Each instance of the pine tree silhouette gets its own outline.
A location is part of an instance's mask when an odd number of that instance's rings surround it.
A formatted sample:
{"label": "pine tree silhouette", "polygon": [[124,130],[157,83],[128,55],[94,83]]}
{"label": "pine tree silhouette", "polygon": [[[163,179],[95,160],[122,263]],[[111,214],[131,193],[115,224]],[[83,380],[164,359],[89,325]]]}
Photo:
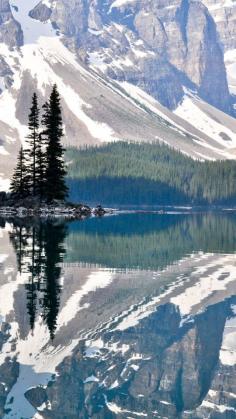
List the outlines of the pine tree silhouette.
{"label": "pine tree silhouette", "polygon": [[29,119],[28,124],[29,134],[27,138],[27,143],[28,147],[26,151],[28,159],[28,167],[30,183],[30,189],[33,196],[36,196],[38,192],[37,177],[38,163],[37,159],[38,155],[39,139],[39,120],[40,110],[39,110],[37,94],[34,92],[32,99],[32,105],[30,109]]}
{"label": "pine tree silhouette", "polygon": [[65,200],[68,190],[65,181],[66,172],[64,162],[64,149],[62,145],[63,129],[63,125],[60,101],[60,97],[56,85],[54,85],[49,101],[43,106],[44,112],[42,123],[44,128],[43,135],[47,145],[46,154],[46,165],[47,163],[46,172],[45,195],[49,203],[54,200]]}
{"label": "pine tree silhouette", "polygon": [[41,132],[39,135],[37,148],[36,153],[36,163],[37,161],[36,168],[36,186],[37,194],[39,197],[41,202],[45,197],[46,179],[46,166],[47,168],[46,159],[46,155],[45,150],[44,151],[45,146]]}
{"label": "pine tree silhouette", "polygon": [[12,179],[10,187],[10,191],[18,197],[16,198],[23,198],[29,195],[29,180],[27,168],[26,163],[25,154],[23,148],[21,147],[20,151],[18,156],[17,163]]}
{"label": "pine tree silhouette", "polygon": [[54,85],[48,102],[43,106],[42,131],[39,123],[40,115],[37,94],[34,93],[32,99],[32,105],[30,109],[28,126],[29,132],[27,139],[27,146],[26,150],[21,149],[19,155],[16,168],[11,183],[11,192],[14,194],[23,198],[31,196],[36,197],[41,201],[44,200],[50,203],[54,200],[60,200],[64,201],[67,197],[68,191],[65,180],[66,173],[64,161],[64,149],[62,145],[63,129],[63,125],[60,98],[56,85]]}

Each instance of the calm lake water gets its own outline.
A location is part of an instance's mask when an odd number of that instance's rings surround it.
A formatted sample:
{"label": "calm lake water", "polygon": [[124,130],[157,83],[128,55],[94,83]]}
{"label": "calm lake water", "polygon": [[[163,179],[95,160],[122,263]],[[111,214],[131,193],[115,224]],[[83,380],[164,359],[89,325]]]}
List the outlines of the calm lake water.
{"label": "calm lake water", "polygon": [[236,418],[236,216],[232,214],[120,214],[99,219],[95,218],[74,222],[26,220],[0,220],[0,418],[48,419],[179,418],[183,419],[212,418]]}

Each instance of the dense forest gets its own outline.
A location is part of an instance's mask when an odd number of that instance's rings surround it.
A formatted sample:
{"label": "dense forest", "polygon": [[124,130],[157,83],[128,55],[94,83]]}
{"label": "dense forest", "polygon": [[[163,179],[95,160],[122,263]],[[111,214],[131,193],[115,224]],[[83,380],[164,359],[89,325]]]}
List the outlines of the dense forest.
{"label": "dense forest", "polygon": [[96,202],[100,201],[106,204],[138,205],[143,204],[155,205],[174,204],[219,204],[236,202],[236,161],[197,161],[163,144],[146,143],[138,144],[123,142],[109,143],[101,147],[69,148],[66,154],[68,166],[68,182],[70,189],[71,199],[90,202]]}

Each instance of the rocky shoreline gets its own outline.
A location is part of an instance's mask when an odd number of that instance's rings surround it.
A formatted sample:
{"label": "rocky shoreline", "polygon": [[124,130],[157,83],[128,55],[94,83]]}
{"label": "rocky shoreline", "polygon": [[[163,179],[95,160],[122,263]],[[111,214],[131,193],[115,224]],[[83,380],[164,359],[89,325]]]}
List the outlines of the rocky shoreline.
{"label": "rocky shoreline", "polygon": [[100,217],[112,212],[111,210],[105,209],[100,205],[99,205],[94,208],[89,207],[88,205],[80,204],[67,203],[57,202],[50,203],[50,204],[25,201],[26,202],[18,202],[0,203],[0,217],[40,217],[44,218],[53,217],[72,218],[77,219],[93,216]]}

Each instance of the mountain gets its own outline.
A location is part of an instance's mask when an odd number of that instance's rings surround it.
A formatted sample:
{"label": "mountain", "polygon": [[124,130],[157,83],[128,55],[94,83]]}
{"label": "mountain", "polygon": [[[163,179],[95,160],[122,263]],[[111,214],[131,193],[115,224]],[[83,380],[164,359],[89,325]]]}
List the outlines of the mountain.
{"label": "mountain", "polygon": [[204,3],[209,10],[216,23],[221,46],[224,53],[224,59],[226,67],[228,81],[229,87],[230,92],[233,97],[233,104],[234,110],[236,107],[236,65],[236,4],[233,0],[226,1],[222,0],[204,0]]}
{"label": "mountain", "polygon": [[[236,125],[233,116],[233,92],[234,80],[232,75],[236,56],[232,30],[235,13],[233,2],[221,3],[184,0],[157,1],[151,0],[104,1],[66,0],[44,1],[0,0],[0,87],[2,92],[0,96],[0,188],[7,188],[18,148],[27,134],[26,123],[32,92],[38,91],[40,103],[44,102],[49,93],[51,85],[56,82],[61,93],[65,125],[65,145],[75,146],[120,140],[139,141],[163,141],[197,159],[217,159],[234,158],[236,153]],[[218,9],[225,11],[222,17],[223,24],[219,24]],[[223,48],[226,58],[224,62]]]}
{"label": "mountain", "polygon": [[[31,13],[32,17],[43,20],[49,16],[55,27],[65,35],[66,42],[71,49],[75,49],[79,57],[94,68],[100,69],[116,80],[127,81],[137,85],[142,88],[166,106],[174,108],[183,96],[183,86],[191,87],[197,91],[201,97],[226,112],[230,112],[230,100],[222,51],[218,42],[215,22],[207,9],[201,2],[173,0],[165,2],[158,0],[95,1],[91,2],[82,1],[71,3],[68,9],[66,0],[51,2],[50,11],[45,15],[45,3],[41,2]],[[72,24],[78,22],[77,26]]]}

